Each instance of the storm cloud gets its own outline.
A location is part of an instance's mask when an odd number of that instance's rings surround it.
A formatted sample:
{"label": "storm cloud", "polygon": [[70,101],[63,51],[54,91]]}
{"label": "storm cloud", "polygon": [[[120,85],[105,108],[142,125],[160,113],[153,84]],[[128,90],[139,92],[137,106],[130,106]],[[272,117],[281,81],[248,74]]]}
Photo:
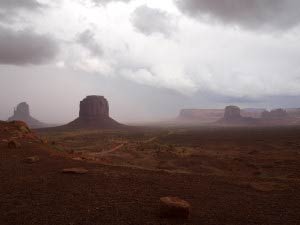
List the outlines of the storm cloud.
{"label": "storm cloud", "polygon": [[[162,0],[63,0],[0,0],[0,63],[2,99],[0,117],[6,119],[15,105],[21,101],[28,101],[37,112],[37,117],[50,122],[66,122],[78,115],[78,101],[86,95],[95,94],[104,95],[110,100],[113,117],[123,120],[142,120],[175,117],[181,108],[223,107],[229,104],[235,104],[245,107],[299,107],[300,91],[300,49],[299,2],[290,0]],[[59,103],[64,112],[53,115],[52,110],[57,107],[57,99],[62,99]],[[22,86],[11,89],[17,83]],[[43,106],[47,101],[47,107]]]}
{"label": "storm cloud", "polygon": [[0,7],[3,11],[5,9],[8,10],[23,9],[34,10],[43,7],[43,4],[40,3],[35,0],[1,0],[0,3]]}
{"label": "storm cloud", "polygon": [[278,29],[282,30],[289,29],[299,24],[300,20],[300,16],[299,12],[300,6],[300,1],[296,0],[245,0],[224,0],[220,1],[210,0],[175,0],[176,3],[179,9],[190,16],[201,19],[204,21],[213,21],[228,25],[234,25],[251,29],[262,29],[266,28],[271,29]]}
{"label": "storm cloud", "polygon": [[163,10],[151,8],[146,5],[143,5],[139,7],[133,12],[131,19],[131,21],[134,27],[139,31],[147,35],[150,35],[154,33],[161,33],[167,36],[169,36],[175,30],[176,26],[175,27],[176,22],[174,18],[166,12],[162,11]]}
{"label": "storm cloud", "polygon": [[19,12],[23,10],[28,11],[37,11],[45,7],[46,5],[40,3],[35,0],[9,0],[1,0],[0,3],[0,22],[3,23],[10,23],[15,22],[19,15]]}
{"label": "storm cloud", "polygon": [[31,30],[26,30],[16,31],[8,28],[0,27],[0,64],[22,65],[31,64],[41,64],[46,63],[50,61],[55,57],[58,52],[59,48],[57,42],[52,38],[47,35],[38,34]]}
{"label": "storm cloud", "polygon": [[100,45],[95,39],[95,35],[91,30],[87,29],[78,35],[77,39],[77,43],[81,45],[81,46],[85,48],[90,52],[92,56],[101,56],[103,53],[102,47]]}

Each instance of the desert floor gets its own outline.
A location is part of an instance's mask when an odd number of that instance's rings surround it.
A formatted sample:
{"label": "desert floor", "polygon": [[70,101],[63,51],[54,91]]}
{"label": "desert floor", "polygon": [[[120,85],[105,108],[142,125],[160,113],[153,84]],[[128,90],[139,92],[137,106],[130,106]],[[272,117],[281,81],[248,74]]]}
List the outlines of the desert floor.
{"label": "desert floor", "polygon": [[[256,128],[223,128],[218,127],[186,128],[134,128],[116,131],[83,131],[61,132],[37,131],[44,141],[32,141],[20,138],[21,147],[17,149],[8,149],[7,144],[8,135],[6,129],[0,130],[0,225],[90,225],[109,224],[156,225],[160,224],[225,225],[273,225],[278,224],[293,225],[300,224],[300,127]],[[190,202],[192,206],[190,220],[164,219],[159,217],[158,204],[159,198],[164,196],[177,196]],[[88,170],[88,174],[76,175],[62,173],[63,168],[82,167]],[[40,161],[32,164],[23,161],[29,156],[39,156]]]}

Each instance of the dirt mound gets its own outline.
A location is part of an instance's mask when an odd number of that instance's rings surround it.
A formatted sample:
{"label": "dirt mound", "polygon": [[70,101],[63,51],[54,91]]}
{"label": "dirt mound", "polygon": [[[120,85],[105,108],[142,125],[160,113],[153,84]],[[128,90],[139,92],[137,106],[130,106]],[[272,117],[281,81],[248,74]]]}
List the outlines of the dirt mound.
{"label": "dirt mound", "polygon": [[16,143],[20,141],[27,140],[41,141],[37,135],[31,130],[25,122],[21,121],[12,121],[10,122],[0,121],[0,142],[6,142],[15,141]]}

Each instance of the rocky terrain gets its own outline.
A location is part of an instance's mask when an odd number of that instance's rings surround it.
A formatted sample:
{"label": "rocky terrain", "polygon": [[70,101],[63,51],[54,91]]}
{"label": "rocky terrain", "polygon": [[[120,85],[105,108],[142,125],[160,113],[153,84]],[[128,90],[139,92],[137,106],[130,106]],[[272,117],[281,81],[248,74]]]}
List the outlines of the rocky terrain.
{"label": "rocky terrain", "polygon": [[[295,225],[300,221],[299,161],[300,132],[299,128],[266,129],[258,128],[232,128],[176,130],[131,130],[127,132],[100,130],[94,133],[71,132],[67,133],[44,133],[42,139],[21,122],[0,122],[0,129],[0,212],[0,225],[26,225],[41,224],[46,225],[61,224],[84,225],[113,224],[131,224],[192,225],[199,224],[214,225],[218,224],[229,225],[255,225],[259,224],[270,225],[278,224]],[[81,152],[90,151],[89,147],[94,146],[95,152],[98,148],[97,141],[105,142],[112,143],[112,152],[104,148],[99,160],[84,158],[87,154],[78,155],[74,150],[82,142]],[[117,138],[128,143],[118,148]],[[173,210],[183,215],[183,218],[173,217]],[[151,161],[156,158],[158,162],[157,166]],[[140,161],[140,167],[131,165]],[[167,213],[171,217],[164,217],[162,213]],[[61,139],[52,139],[62,134]],[[124,162],[118,165],[118,158]],[[17,144],[10,144],[13,140]],[[191,209],[187,218],[187,213]],[[183,210],[179,211],[180,206]]]}
{"label": "rocky terrain", "polygon": [[50,125],[45,124],[34,118],[30,115],[30,111],[29,106],[26,102],[23,102],[19,104],[18,105],[14,110],[14,112],[13,116],[8,119],[8,121],[23,121],[31,128],[41,128],[49,126]]}

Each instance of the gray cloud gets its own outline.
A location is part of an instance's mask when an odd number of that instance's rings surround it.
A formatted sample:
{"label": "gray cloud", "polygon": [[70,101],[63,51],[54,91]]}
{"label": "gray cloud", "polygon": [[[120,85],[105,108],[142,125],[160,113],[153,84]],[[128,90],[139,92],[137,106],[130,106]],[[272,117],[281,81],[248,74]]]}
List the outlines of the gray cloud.
{"label": "gray cloud", "polygon": [[147,35],[150,35],[154,33],[161,33],[167,36],[168,36],[174,31],[175,27],[175,25],[174,18],[170,15],[162,10],[151,8],[145,5],[138,7],[133,13],[131,19],[131,21],[134,27],[141,32]]}
{"label": "gray cloud", "polygon": [[46,35],[41,35],[29,30],[15,31],[11,29],[5,28],[0,26],[0,64],[22,65],[31,64],[42,64],[48,62],[54,58],[58,52],[59,48],[55,40]]}
{"label": "gray cloud", "polygon": [[269,28],[274,29],[289,29],[299,24],[300,20],[300,15],[299,11],[300,7],[300,1],[296,0],[224,0],[220,1],[212,0],[175,0],[176,3],[180,10],[189,15],[200,19],[217,21],[226,24],[235,25],[246,28],[255,29]]}
{"label": "gray cloud", "polygon": [[13,10],[18,9],[25,9],[32,10],[40,8],[44,5],[40,3],[35,0],[1,0],[0,3],[0,8],[3,9]]}
{"label": "gray cloud", "polygon": [[94,36],[96,35],[90,30],[88,29],[78,35],[77,39],[77,43],[78,43],[89,51],[93,56],[101,56],[103,53],[102,47],[97,43]]}
{"label": "gray cloud", "polygon": [[40,3],[35,0],[1,0],[0,3],[0,22],[9,23],[15,22],[17,17],[18,17],[18,12],[21,10],[32,11],[36,11],[41,9],[45,7],[45,5]]}

